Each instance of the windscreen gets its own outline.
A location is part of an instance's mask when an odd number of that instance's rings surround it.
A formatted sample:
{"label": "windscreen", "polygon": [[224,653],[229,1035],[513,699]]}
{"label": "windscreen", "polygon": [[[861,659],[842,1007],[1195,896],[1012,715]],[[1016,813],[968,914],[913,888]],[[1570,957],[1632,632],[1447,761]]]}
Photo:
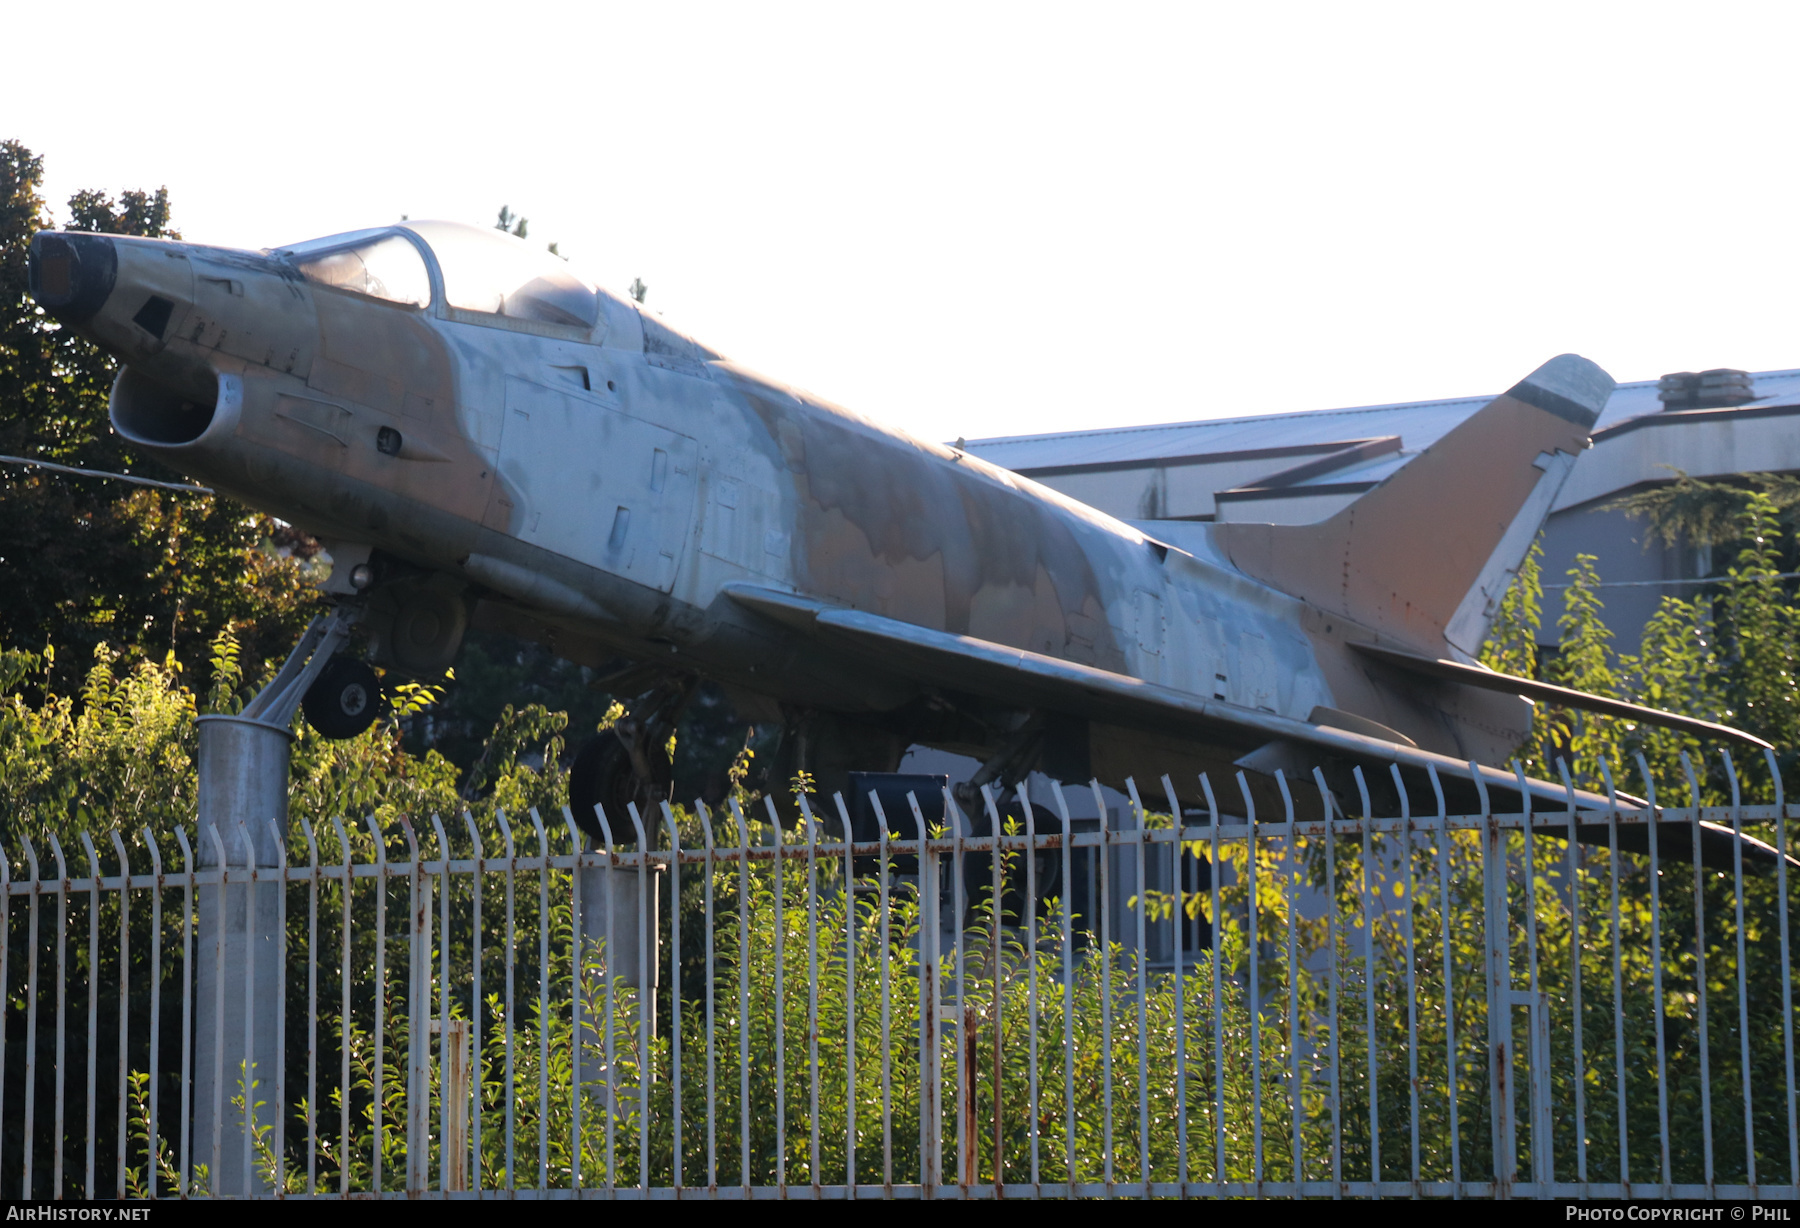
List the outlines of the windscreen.
{"label": "windscreen", "polygon": [[497,230],[446,222],[409,222],[406,226],[427,241],[437,259],[448,304],[459,309],[519,319],[591,329],[599,317],[597,290],[563,259]]}
{"label": "windscreen", "polygon": [[388,301],[422,307],[430,303],[430,281],[423,258],[410,240],[387,229],[372,231],[360,231],[313,240],[278,250],[277,254],[288,257],[308,281]]}

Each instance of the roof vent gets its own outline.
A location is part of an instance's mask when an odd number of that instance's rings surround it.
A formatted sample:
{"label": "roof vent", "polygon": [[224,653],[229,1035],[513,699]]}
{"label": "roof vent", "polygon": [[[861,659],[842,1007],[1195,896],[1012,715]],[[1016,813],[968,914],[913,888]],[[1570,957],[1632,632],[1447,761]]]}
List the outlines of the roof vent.
{"label": "roof vent", "polygon": [[1658,397],[1666,410],[1732,407],[1757,399],[1751,375],[1745,371],[1721,368],[1698,372],[1679,372],[1662,376],[1658,384]]}

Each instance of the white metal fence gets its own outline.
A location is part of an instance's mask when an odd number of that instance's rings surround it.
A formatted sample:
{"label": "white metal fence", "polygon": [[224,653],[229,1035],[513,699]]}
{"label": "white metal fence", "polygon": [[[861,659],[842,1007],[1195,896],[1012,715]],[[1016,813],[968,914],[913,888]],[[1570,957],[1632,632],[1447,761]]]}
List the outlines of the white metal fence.
{"label": "white metal fence", "polygon": [[[250,834],[208,831],[210,858],[185,835],[21,840],[0,884],[0,986],[6,1005],[0,1076],[0,1196],[390,1195],[703,1197],[1332,1196],[1799,1196],[1785,807],[1776,777],[1772,804],[1704,808],[1693,774],[1688,806],[1457,816],[1401,787],[1396,815],[1327,792],[1324,779],[1280,781],[1285,813],[1257,816],[1242,776],[1185,817],[1166,778],[1161,804],[1132,790],[1127,821],[1080,831],[1058,789],[1056,833],[1006,821],[994,799],[917,840],[925,816],[878,813],[888,838],[855,843],[841,799],[822,817],[809,804],[617,815],[601,841],[585,841],[569,815],[295,825],[283,865],[256,866]],[[1702,822],[1760,839],[1783,857],[1737,842],[1724,869],[1701,865]],[[1741,798],[1729,759],[1716,776]]]}

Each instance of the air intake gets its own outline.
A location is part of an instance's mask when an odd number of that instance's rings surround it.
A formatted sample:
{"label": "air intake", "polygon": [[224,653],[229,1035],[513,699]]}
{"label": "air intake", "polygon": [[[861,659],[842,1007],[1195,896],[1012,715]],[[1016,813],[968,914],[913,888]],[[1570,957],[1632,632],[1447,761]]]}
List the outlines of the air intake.
{"label": "air intake", "polygon": [[134,444],[157,446],[179,446],[191,444],[198,440],[212,424],[218,404],[218,397],[193,397],[160,382],[130,366],[123,366],[115,382],[110,401],[110,420],[117,433]]}

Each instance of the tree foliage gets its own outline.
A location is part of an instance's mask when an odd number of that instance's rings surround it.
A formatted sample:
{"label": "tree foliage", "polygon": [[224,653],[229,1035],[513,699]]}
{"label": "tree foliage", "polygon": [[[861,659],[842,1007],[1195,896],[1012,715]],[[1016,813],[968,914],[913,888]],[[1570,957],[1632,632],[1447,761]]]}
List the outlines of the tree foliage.
{"label": "tree foliage", "polygon": [[1681,470],[1674,470],[1675,480],[1618,498],[1607,506],[1646,522],[1650,541],[1669,546],[1688,545],[1698,547],[1728,546],[1740,540],[1744,527],[1743,516],[1753,495],[1766,496],[1771,506],[1779,512],[1787,532],[1792,532],[1800,509],[1800,479],[1788,474],[1752,473],[1740,475],[1730,481],[1710,481],[1693,478]]}
{"label": "tree foliage", "polygon": [[[1593,556],[1579,554],[1564,589],[1555,648],[1540,653],[1537,644],[1543,616],[1538,548],[1534,548],[1503,601],[1480,659],[1491,668],[1742,729],[1775,745],[1784,774],[1793,772],[1800,740],[1800,609],[1786,562],[1797,546],[1779,494],[1767,489],[1712,485],[1706,499],[1728,499],[1729,521],[1715,515],[1724,505],[1692,502],[1693,490],[1635,506],[1654,519],[1653,532],[1691,543],[1699,532],[1736,546],[1735,558],[1722,575],[1691,598],[1664,597],[1646,625],[1637,652],[1620,652],[1604,619],[1603,584]],[[1725,800],[1730,792],[1718,751],[1691,733],[1550,705],[1541,705],[1520,758],[1534,773],[1556,779],[1556,761],[1563,758],[1583,787],[1604,788],[1599,764],[1628,765],[1642,753],[1656,780],[1686,796],[1684,753],[1699,772],[1709,805]],[[1766,779],[1745,800],[1773,800]]]}

